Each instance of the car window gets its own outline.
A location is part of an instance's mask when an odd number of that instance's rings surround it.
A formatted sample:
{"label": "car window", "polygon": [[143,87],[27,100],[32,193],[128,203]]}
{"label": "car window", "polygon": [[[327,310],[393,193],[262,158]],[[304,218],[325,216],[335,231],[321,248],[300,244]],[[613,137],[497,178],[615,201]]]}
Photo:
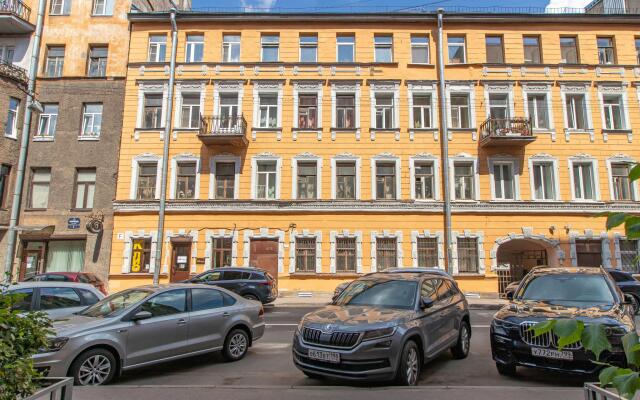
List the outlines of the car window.
{"label": "car window", "polygon": [[441,301],[445,300],[449,301],[452,295],[451,290],[446,281],[442,280],[439,280],[438,289],[437,288],[438,299]]}
{"label": "car window", "polygon": [[222,293],[224,304],[224,306],[230,306],[235,304],[236,303],[236,299],[229,295],[225,293]]}
{"label": "car window", "polygon": [[544,301],[553,305],[559,305],[571,307],[586,308],[600,306],[612,306],[615,302],[614,296],[604,276],[605,275],[567,274],[550,274],[544,275],[536,276],[525,283],[524,287],[519,290],[518,299],[528,301]]}
{"label": "car window", "polygon": [[263,275],[259,273],[251,273],[250,280],[263,280],[265,279]]}
{"label": "car window", "polygon": [[85,275],[78,275],[77,280],[82,283],[91,283],[91,280]]}
{"label": "car window", "polygon": [[17,295],[20,297],[15,299],[16,301],[12,306],[12,310],[19,311],[27,311],[31,310],[31,306],[33,295],[33,288],[26,288],[22,289],[11,290],[9,293],[11,295]]}
{"label": "car window", "polygon": [[82,306],[81,300],[79,295],[73,288],[57,287],[42,287],[40,290],[40,310],[48,310],[61,308],[76,307]]}
{"label": "car window", "polygon": [[224,271],[222,280],[238,280],[242,279],[243,272],[239,271]]}
{"label": "car window", "polygon": [[178,290],[174,290],[162,293],[152,298],[143,304],[141,310],[150,312],[153,317],[165,316],[175,314],[186,312],[186,289],[180,289]]}
{"label": "car window", "polygon": [[437,284],[439,280],[432,279],[428,279],[423,282],[421,290],[421,298],[429,297],[434,303],[437,299]]}
{"label": "car window", "polygon": [[209,272],[199,276],[200,277],[194,278],[195,283],[196,282],[207,282],[220,280],[221,278],[222,273],[218,271],[214,271],[216,272]]}
{"label": "car window", "polygon": [[129,289],[112,295],[100,301],[82,312],[81,315],[97,318],[107,318],[114,317],[120,314],[129,307],[152,295],[152,291],[140,289]]}
{"label": "car window", "polygon": [[220,291],[212,289],[192,289],[191,292],[192,300],[191,298],[193,312],[211,309],[219,308],[224,306],[224,300],[222,295]]}
{"label": "car window", "polygon": [[242,274],[241,279],[244,280],[249,280],[251,275],[251,273],[247,272],[242,272]]}
{"label": "car window", "polygon": [[98,302],[99,298],[92,292],[86,289],[78,289],[85,302],[86,305],[92,305]]}
{"label": "car window", "polygon": [[337,298],[333,304],[340,306],[353,305],[400,309],[414,309],[418,288],[418,283],[414,281],[374,279],[359,279],[350,284]]}
{"label": "car window", "polygon": [[633,281],[634,279],[630,276],[624,273],[623,273],[616,271],[610,271],[609,273],[615,281],[616,282],[622,282]]}
{"label": "car window", "polygon": [[46,274],[44,275],[38,276],[34,279],[37,281],[54,281],[63,282],[70,281],[70,280],[66,275],[50,274]]}

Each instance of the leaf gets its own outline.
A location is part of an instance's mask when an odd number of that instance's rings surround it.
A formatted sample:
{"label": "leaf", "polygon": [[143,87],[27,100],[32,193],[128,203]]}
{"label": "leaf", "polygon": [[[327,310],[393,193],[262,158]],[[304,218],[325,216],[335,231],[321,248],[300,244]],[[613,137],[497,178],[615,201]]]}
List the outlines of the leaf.
{"label": "leaf", "polygon": [[630,182],[640,179],[640,164],[636,164],[631,170],[629,174],[629,178]]}
{"label": "leaf", "polygon": [[640,238],[640,217],[636,216],[627,216],[625,223],[625,233],[628,239],[635,239]]}
{"label": "leaf", "polygon": [[534,337],[536,337],[547,333],[552,331],[556,323],[556,320],[548,320],[537,323],[528,329],[529,331],[533,331],[534,333]]}
{"label": "leaf", "polygon": [[620,374],[614,377],[612,381],[612,385],[618,392],[622,396],[631,399],[633,398],[636,392],[640,387],[640,376],[638,372],[631,372],[624,374]]}
{"label": "leaf", "polygon": [[634,372],[629,369],[620,368],[615,366],[610,366],[600,371],[599,380],[601,386],[604,387],[612,383],[614,378],[620,375],[628,374]]}
{"label": "leaf", "polygon": [[640,367],[640,351],[633,349],[639,342],[639,338],[636,332],[629,332],[622,338],[622,342],[626,357],[628,363],[637,367]]}
{"label": "leaf", "polygon": [[607,218],[606,225],[606,229],[609,230],[618,226],[622,225],[625,221],[627,217],[627,214],[623,213],[610,213]]}
{"label": "leaf", "polygon": [[585,327],[582,333],[582,343],[584,348],[594,353],[597,360],[599,360],[600,354],[605,350],[611,350],[612,347],[607,337],[605,327],[600,324],[590,324]]}
{"label": "leaf", "polygon": [[584,330],[584,322],[572,319],[561,319],[556,322],[553,331],[558,337],[558,350],[561,350],[565,347],[570,344],[576,343],[580,341]]}

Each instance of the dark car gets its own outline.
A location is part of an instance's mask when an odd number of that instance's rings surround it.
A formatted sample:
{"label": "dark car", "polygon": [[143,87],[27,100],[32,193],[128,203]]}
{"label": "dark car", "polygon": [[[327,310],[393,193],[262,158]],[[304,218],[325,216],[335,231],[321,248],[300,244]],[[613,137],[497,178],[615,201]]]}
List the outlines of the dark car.
{"label": "dark car", "polygon": [[66,282],[75,282],[89,284],[93,286],[105,295],[108,295],[105,284],[93,273],[81,272],[49,272],[41,274],[35,275],[24,280],[27,281],[43,281]]}
{"label": "dark car", "polygon": [[573,373],[594,374],[601,368],[601,364],[595,364],[593,354],[584,350],[580,342],[569,345],[558,351],[558,339],[552,332],[535,337],[530,328],[537,323],[551,319],[574,318],[583,321],[586,325],[596,323],[605,325],[609,340],[612,344],[612,351],[604,351],[600,358],[601,362],[622,366],[626,363],[621,339],[627,332],[636,331],[632,307],[604,269],[576,267],[560,268],[539,267],[533,269],[524,279],[516,291],[511,302],[496,313],[491,324],[490,333],[492,354],[499,373],[506,375],[515,375],[517,366],[529,367]]}
{"label": "dark car", "polygon": [[297,328],[293,341],[293,361],[297,368],[310,377],[321,378],[337,378],[358,381],[387,380],[395,379],[400,385],[417,385],[422,365],[450,349],[455,359],[461,359],[467,357],[470,347],[471,329],[468,303],[453,279],[440,274],[420,273],[376,273],[364,276],[351,283],[330,305],[305,315]]}
{"label": "dark car", "polygon": [[262,269],[250,267],[226,267],[206,271],[185,281],[191,283],[207,284],[219,286],[234,292],[247,299],[252,300],[259,301],[265,304],[273,302],[278,296],[277,280],[270,273]]}

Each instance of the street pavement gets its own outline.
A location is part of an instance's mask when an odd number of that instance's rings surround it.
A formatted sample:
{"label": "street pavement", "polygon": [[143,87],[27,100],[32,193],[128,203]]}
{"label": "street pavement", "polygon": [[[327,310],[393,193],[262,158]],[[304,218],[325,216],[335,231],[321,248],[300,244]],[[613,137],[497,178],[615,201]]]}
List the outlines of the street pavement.
{"label": "street pavement", "polygon": [[219,354],[209,354],[128,372],[110,385],[103,387],[74,389],[74,400],[114,400],[133,399],[139,400],[218,399],[240,400],[249,399],[325,399],[330,396],[334,399],[346,399],[389,400],[390,395],[396,400],[430,396],[445,397],[449,400],[466,399],[516,399],[520,400],[537,399],[562,400],[583,399],[582,386],[587,378],[520,368],[516,378],[503,377],[498,374],[492,361],[488,333],[493,310],[472,310],[472,341],[470,356],[464,360],[454,360],[448,352],[424,366],[419,386],[415,388],[395,387],[383,382],[353,385],[338,381],[322,381],[308,378],[294,367],[291,356],[291,340],[300,318],[315,307],[273,307],[266,306],[267,329],[264,337],[255,343],[243,360],[233,363],[225,363]]}

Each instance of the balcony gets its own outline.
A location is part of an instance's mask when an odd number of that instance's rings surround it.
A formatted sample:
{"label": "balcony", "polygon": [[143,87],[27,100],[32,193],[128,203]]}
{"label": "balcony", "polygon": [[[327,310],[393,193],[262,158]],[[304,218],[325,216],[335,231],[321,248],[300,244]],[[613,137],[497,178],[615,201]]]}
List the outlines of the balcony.
{"label": "balcony", "polygon": [[248,145],[248,140],[246,136],[247,127],[247,123],[244,117],[241,115],[229,117],[218,116],[208,117],[201,116],[201,121],[200,130],[198,136],[205,145],[228,145],[238,147],[242,147]]}
{"label": "balcony", "polygon": [[28,84],[28,76],[26,70],[20,67],[14,65],[10,62],[5,60],[0,59],[0,76],[14,80],[21,84],[26,85]]}
{"label": "balcony", "polygon": [[487,147],[510,146],[523,146],[536,140],[536,138],[533,134],[531,120],[524,118],[509,118],[503,119],[493,118],[489,118],[480,125],[481,141],[481,147]]}
{"label": "balcony", "polygon": [[31,9],[20,0],[0,0],[0,34],[23,34],[33,32],[35,28],[30,22]]}

